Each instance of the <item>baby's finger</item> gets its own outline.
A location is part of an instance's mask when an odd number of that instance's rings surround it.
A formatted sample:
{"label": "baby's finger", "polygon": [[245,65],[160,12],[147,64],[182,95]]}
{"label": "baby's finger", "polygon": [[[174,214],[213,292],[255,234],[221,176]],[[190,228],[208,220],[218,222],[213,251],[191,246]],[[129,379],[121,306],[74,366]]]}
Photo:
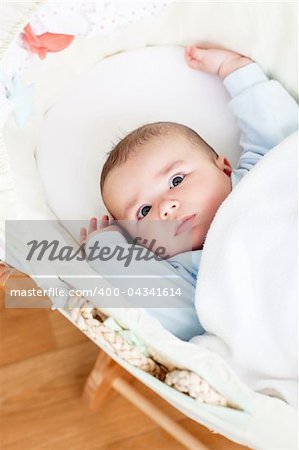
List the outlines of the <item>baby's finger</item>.
{"label": "baby's finger", "polygon": [[100,227],[101,229],[103,228],[107,228],[105,227],[109,226],[109,217],[107,215],[103,215],[101,221]]}
{"label": "baby's finger", "polygon": [[89,228],[89,234],[95,231],[96,231],[97,227],[97,218],[94,217],[90,219]]}
{"label": "baby's finger", "polygon": [[81,228],[80,233],[80,243],[85,243],[85,242],[87,238],[87,232],[86,228]]}
{"label": "baby's finger", "polygon": [[198,61],[193,57],[192,48],[187,48],[185,52],[185,60],[188,65],[192,68],[196,68],[192,66],[195,64],[198,64]]}
{"label": "baby's finger", "polygon": [[188,61],[190,59],[191,55],[191,47],[186,47],[184,53],[185,60]]}
{"label": "baby's finger", "polygon": [[192,48],[194,47],[190,46],[187,46],[185,49],[185,56],[190,56],[192,52]]}

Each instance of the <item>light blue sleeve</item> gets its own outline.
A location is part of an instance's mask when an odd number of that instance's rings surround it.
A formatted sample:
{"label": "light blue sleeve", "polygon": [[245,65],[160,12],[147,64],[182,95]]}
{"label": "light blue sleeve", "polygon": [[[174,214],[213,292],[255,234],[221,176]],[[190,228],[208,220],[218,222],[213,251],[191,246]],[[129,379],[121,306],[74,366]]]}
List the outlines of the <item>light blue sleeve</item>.
{"label": "light blue sleeve", "polygon": [[227,77],[223,81],[226,88],[232,97],[229,106],[237,120],[241,133],[240,143],[242,147],[242,152],[237,170],[243,172],[247,172],[271,149],[298,129],[298,106],[296,102],[278,81],[268,79],[258,64],[254,63],[248,65],[233,72]]}
{"label": "light blue sleeve", "polygon": [[[177,337],[183,340],[189,340],[196,335],[204,334],[204,331],[198,320],[194,305],[194,288],[190,282],[186,279],[173,267],[165,260],[161,260],[151,259],[150,261],[140,260],[136,260],[134,255],[129,265],[125,268],[124,261],[119,260],[116,255],[105,261],[102,259],[86,260],[92,269],[104,277],[110,278],[110,283],[117,287],[122,291],[126,291],[127,288],[138,285],[138,275],[142,279],[141,283],[142,287],[161,286],[176,289],[180,288],[181,295],[175,298],[175,305],[178,307],[161,307],[145,308],[151,315],[158,319],[163,326]],[[100,247],[108,246],[112,254],[117,246],[127,252],[132,245],[128,243],[124,236],[120,233],[116,231],[108,231],[95,234],[86,242],[86,249],[93,247],[96,243]],[[134,307],[138,301],[142,302],[142,298],[133,298],[129,296],[125,296],[126,300]],[[142,246],[134,246],[145,253],[149,251]],[[99,252],[95,252],[93,257],[96,257]]]}

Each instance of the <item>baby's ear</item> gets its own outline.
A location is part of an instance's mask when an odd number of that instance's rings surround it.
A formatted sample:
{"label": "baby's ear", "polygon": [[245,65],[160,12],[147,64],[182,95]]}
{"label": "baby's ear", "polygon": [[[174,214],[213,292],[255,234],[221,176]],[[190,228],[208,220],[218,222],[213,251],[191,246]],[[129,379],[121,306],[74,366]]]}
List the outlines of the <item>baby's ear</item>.
{"label": "baby's ear", "polygon": [[216,161],[216,164],[220,170],[224,172],[226,175],[230,177],[232,170],[231,164],[230,163],[226,156],[222,155],[219,155]]}

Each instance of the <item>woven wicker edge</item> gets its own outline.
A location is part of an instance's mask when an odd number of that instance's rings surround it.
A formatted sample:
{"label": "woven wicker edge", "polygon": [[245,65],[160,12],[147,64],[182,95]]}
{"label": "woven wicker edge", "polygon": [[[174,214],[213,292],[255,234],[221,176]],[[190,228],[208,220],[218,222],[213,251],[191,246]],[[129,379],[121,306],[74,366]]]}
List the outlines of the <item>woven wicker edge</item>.
{"label": "woven wicker edge", "polygon": [[135,366],[159,379],[180,392],[186,394],[200,403],[229,407],[235,409],[240,409],[235,405],[231,404],[227,399],[218,392],[206,381],[196,373],[186,369],[176,369],[168,370],[166,367],[155,361],[153,357],[144,355],[138,348],[132,344],[127,342],[119,333],[105,326],[104,322],[108,317],[103,314],[100,309],[94,307],[91,302],[81,297],[73,297],[69,302],[68,307],[72,319],[80,329],[95,341],[105,345],[119,357]]}

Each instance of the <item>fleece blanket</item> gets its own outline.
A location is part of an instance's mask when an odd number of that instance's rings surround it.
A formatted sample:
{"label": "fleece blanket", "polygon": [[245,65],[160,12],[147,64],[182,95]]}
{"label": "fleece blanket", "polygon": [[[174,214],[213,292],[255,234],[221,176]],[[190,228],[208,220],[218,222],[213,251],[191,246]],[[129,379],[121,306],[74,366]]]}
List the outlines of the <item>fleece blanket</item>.
{"label": "fleece blanket", "polygon": [[282,398],[293,406],[297,404],[298,371],[297,356],[297,263],[296,256],[297,220],[297,134],[294,134],[268,153],[240,182],[222,205],[217,214],[208,233],[204,249],[196,293],[196,307],[199,318],[207,334],[194,338],[194,343],[214,351],[221,355],[253,390]]}

